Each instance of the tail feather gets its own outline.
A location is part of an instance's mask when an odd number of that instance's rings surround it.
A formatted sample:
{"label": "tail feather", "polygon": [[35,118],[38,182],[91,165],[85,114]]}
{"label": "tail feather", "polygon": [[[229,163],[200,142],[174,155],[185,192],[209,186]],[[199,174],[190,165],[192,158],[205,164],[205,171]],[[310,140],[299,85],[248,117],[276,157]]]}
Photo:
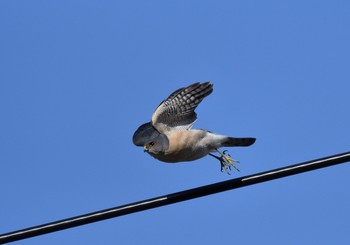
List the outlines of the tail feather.
{"label": "tail feather", "polygon": [[256,139],[257,138],[241,138],[227,137],[227,138],[223,143],[222,145],[226,147],[243,146],[249,146],[255,143]]}

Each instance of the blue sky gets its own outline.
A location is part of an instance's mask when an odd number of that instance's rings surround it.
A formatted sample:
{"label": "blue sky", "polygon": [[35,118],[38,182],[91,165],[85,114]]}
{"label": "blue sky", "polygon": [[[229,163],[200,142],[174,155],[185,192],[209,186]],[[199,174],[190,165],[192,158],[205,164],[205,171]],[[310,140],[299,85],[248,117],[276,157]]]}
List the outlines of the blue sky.
{"label": "blue sky", "polygon": [[[1,165],[0,178],[1,201],[0,206],[0,233],[7,232],[137,201],[317,158],[349,151],[350,30],[350,3],[346,1],[67,1],[4,1],[0,2],[0,161]],[[79,227],[21,241],[15,244],[266,244],[349,244],[350,192],[349,163],[303,174]],[[221,172],[218,160],[208,157],[189,163],[168,164],[157,161],[132,144],[131,137],[137,127],[150,119],[155,107],[174,90],[198,81],[209,81],[214,82],[214,92],[196,109],[199,117],[195,127],[227,135],[257,137],[257,142],[252,147],[229,149],[229,153],[240,161],[239,170],[230,176]]]}

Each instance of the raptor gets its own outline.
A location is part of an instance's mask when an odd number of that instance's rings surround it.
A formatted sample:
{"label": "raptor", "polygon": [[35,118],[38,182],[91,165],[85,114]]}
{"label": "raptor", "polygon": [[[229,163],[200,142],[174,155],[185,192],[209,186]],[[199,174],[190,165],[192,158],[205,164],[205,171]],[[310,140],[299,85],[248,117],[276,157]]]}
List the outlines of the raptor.
{"label": "raptor", "polygon": [[[133,142],[136,146],[140,146],[144,147],[144,151],[160,161],[172,163],[196,160],[208,155],[220,160],[221,170],[225,170],[228,174],[232,167],[238,170],[234,163],[239,161],[234,160],[224,151],[218,149],[222,147],[251,146],[257,139],[249,137],[244,138],[230,137],[218,134],[202,129],[191,129],[197,119],[197,115],[195,109],[204,98],[213,92],[213,84],[209,82],[201,83],[197,82],[184,88],[179,89],[174,92],[158,106],[152,116],[151,121],[140,126],[135,132],[133,136]],[[212,153],[217,152],[218,156]]]}

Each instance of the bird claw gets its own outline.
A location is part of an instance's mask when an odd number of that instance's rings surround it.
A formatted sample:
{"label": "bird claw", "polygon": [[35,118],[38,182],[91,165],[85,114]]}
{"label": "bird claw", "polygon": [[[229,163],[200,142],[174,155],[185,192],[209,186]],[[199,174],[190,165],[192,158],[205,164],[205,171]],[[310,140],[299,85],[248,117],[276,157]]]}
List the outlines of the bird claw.
{"label": "bird claw", "polygon": [[238,168],[234,163],[239,163],[239,161],[232,159],[230,155],[225,153],[228,151],[226,150],[222,152],[221,152],[217,150],[220,153],[221,157],[219,157],[219,158],[221,166],[221,173],[224,169],[226,172],[226,173],[230,175],[230,172],[232,167],[238,171],[241,171]]}
{"label": "bird claw", "polygon": [[219,160],[220,162],[221,167],[221,171],[222,173],[224,169],[226,173],[230,175],[230,172],[232,167],[238,171],[240,171],[235,165],[234,163],[239,163],[239,161],[232,159],[230,155],[225,153],[227,152],[226,150],[222,152],[217,149],[215,149],[220,155],[221,156],[217,156],[213,154],[210,153],[208,154],[215,158]]}

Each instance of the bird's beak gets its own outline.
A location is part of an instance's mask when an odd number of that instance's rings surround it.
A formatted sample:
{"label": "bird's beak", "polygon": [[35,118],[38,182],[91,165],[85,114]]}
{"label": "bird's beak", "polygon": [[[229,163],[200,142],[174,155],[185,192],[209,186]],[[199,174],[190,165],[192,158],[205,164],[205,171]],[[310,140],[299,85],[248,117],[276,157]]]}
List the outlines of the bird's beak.
{"label": "bird's beak", "polygon": [[148,152],[148,148],[145,144],[144,148],[144,152]]}

